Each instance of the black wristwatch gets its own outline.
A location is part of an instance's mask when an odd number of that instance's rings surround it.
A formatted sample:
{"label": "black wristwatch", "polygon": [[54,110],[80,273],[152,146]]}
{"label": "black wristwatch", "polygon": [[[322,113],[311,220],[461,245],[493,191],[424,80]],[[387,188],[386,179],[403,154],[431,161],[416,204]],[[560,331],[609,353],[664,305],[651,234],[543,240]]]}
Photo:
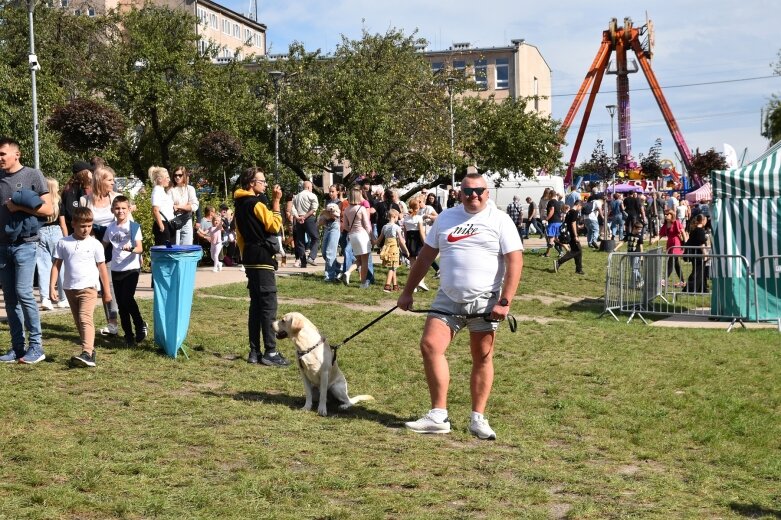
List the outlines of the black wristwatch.
{"label": "black wristwatch", "polygon": [[509,306],[509,301],[506,299],[508,298],[501,298],[497,303],[497,305],[504,307],[505,307]]}

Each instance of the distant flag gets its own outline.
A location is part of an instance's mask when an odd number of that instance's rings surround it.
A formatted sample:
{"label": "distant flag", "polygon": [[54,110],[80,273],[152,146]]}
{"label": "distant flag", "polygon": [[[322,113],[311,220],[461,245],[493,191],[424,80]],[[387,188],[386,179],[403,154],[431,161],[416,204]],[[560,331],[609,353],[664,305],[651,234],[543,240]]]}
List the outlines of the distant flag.
{"label": "distant flag", "polygon": [[724,150],[724,154],[727,165],[729,169],[733,169],[738,167],[738,162],[737,155],[735,149],[730,145],[724,142],[723,146]]}

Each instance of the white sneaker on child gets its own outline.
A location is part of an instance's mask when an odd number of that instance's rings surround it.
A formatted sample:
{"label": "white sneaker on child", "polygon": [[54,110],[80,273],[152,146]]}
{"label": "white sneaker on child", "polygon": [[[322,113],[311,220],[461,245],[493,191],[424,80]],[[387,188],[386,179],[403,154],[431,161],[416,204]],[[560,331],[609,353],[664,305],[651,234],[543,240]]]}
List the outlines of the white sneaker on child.
{"label": "white sneaker on child", "polygon": [[45,310],[53,310],[54,308],[52,303],[50,299],[46,298],[47,299],[42,299],[41,304],[41,308]]}
{"label": "white sneaker on child", "polygon": [[62,309],[70,307],[69,302],[68,303],[67,299],[61,299],[56,305],[57,307]]}

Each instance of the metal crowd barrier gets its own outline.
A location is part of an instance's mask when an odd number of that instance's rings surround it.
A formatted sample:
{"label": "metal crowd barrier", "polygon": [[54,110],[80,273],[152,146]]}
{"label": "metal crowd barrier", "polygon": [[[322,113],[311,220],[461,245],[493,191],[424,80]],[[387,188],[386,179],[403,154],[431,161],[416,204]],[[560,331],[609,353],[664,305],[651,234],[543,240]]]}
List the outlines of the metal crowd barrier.
{"label": "metal crowd barrier", "polygon": [[[738,323],[745,327],[744,321],[753,321],[750,310],[758,308],[754,299],[760,297],[759,292],[754,290],[754,281],[747,259],[741,255],[723,255],[703,254],[700,248],[681,247],[685,254],[677,255],[663,251],[659,248],[641,253],[614,252],[608,256],[605,296],[605,307],[601,316],[609,313],[618,322],[617,312],[629,313],[628,324],[636,317],[647,323],[643,315],[688,315],[705,316],[714,320],[730,320],[729,331]],[[778,267],[778,257],[759,260],[774,261]],[[779,283],[776,276],[774,286],[777,291]]]}

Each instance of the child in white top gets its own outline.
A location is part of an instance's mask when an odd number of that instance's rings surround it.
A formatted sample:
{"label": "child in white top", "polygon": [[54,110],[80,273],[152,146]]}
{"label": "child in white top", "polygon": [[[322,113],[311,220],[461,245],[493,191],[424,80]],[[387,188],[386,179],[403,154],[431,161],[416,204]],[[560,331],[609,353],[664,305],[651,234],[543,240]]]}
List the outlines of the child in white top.
{"label": "child in white top", "polygon": [[[126,346],[130,347],[144,340],[147,335],[147,326],[142,317],[135,298],[135,294],[141,269],[142,235],[140,226],[131,220],[130,201],[124,196],[120,195],[114,198],[111,208],[116,220],[107,227],[103,240],[104,246],[113,245],[110,263],[110,270],[118,306],[118,311],[125,339]],[[135,325],[135,334],[132,332]]]}
{"label": "child in white top", "polygon": [[210,244],[211,242],[210,251],[214,266],[212,270],[214,272],[222,271],[222,263],[220,260],[220,255],[223,245],[223,238],[222,234],[223,228],[223,222],[220,215],[215,214],[212,218],[211,226],[207,231],[210,238]]}
{"label": "child in white top", "polygon": [[[95,367],[94,341],[95,333],[93,316],[97,298],[99,282],[105,287],[109,286],[108,272],[105,263],[104,246],[91,235],[93,220],[93,214],[89,208],[81,207],[74,209],[72,215],[73,234],[60,240],[55,249],[53,266],[50,278],[50,297],[55,303],[58,299],[57,293],[53,290],[56,285],[60,269],[64,269],[63,287],[80,335],[82,352],[71,359],[72,366]],[[102,296],[104,304],[111,303],[111,291],[103,291]]]}

